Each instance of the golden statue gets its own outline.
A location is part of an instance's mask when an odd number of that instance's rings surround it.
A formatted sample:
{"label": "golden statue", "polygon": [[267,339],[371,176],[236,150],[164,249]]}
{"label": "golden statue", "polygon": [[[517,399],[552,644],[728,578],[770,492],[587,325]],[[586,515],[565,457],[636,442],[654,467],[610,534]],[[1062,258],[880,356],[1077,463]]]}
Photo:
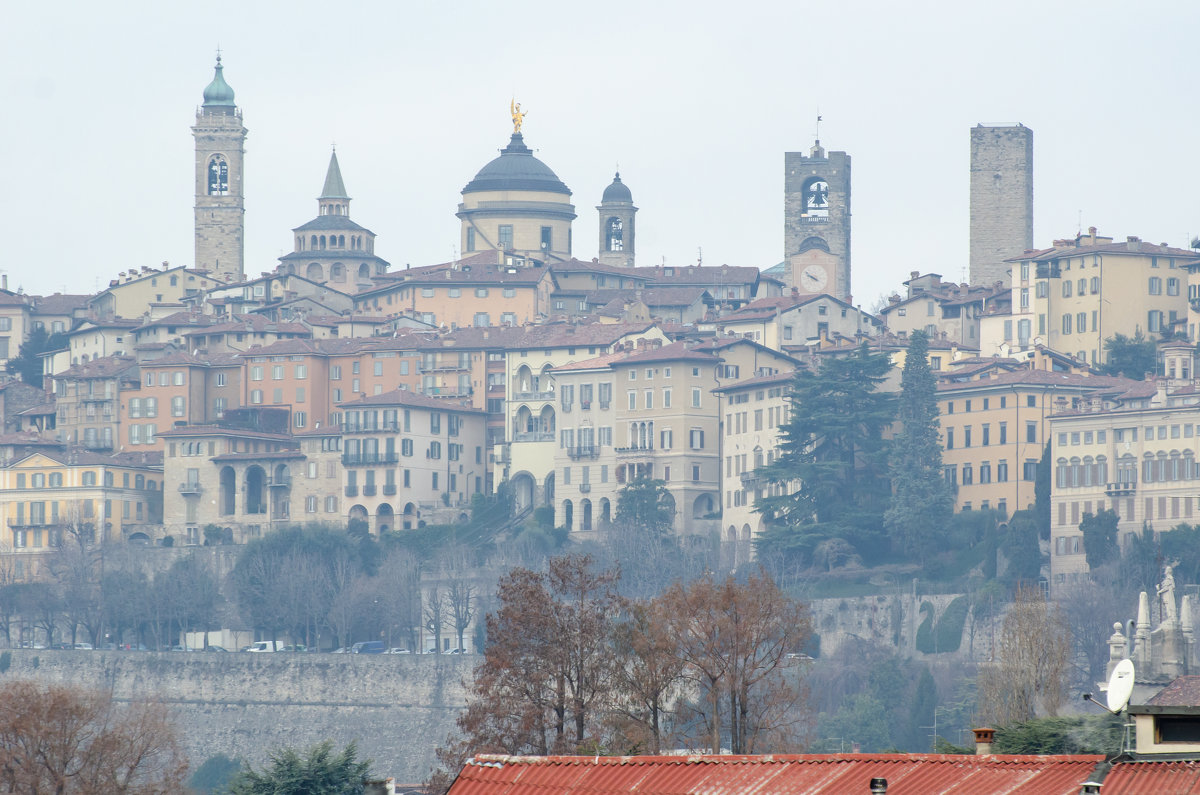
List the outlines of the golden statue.
{"label": "golden statue", "polygon": [[510,103],[510,111],[514,128],[514,134],[520,134],[525,113],[521,111],[520,103],[516,103],[514,98]]}

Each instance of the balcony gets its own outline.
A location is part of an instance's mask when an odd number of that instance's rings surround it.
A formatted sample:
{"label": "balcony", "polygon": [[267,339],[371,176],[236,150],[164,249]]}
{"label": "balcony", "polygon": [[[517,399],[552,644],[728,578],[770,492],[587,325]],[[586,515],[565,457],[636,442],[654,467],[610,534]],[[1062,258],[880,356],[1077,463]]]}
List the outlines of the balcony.
{"label": "balcony", "polygon": [[430,364],[422,363],[419,368],[419,372],[424,373],[453,372],[465,372],[471,369],[469,364],[455,363]]}
{"label": "balcony", "polygon": [[473,395],[474,392],[473,387],[437,386],[421,388],[421,393],[427,396],[436,397],[467,397]]}
{"label": "balcony", "polygon": [[358,486],[345,486],[345,497],[354,497],[358,496]]}
{"label": "balcony", "polygon": [[555,394],[553,390],[547,391],[517,391],[512,394],[511,399],[517,401],[554,401]]}
{"label": "balcony", "polygon": [[591,401],[580,401],[580,406],[581,410],[586,411],[590,410],[592,405]]}
{"label": "balcony", "polygon": [[608,410],[610,406],[610,402],[604,401],[600,401],[598,405],[599,410],[603,411]]}
{"label": "balcony", "polygon": [[93,439],[89,440],[85,438],[81,446],[85,449],[95,451],[111,451],[113,448],[113,442],[110,440],[101,440]]}
{"label": "balcony", "polygon": [[290,475],[284,475],[276,477],[268,477],[266,484],[269,488],[290,488],[292,484],[292,479]]}
{"label": "balcony", "polygon": [[1106,495],[1112,497],[1133,496],[1136,492],[1137,482],[1119,482],[1117,483],[1109,483],[1105,485],[1105,491]]}
{"label": "balcony", "polygon": [[1061,278],[1061,265],[1056,261],[1045,263],[1039,263],[1036,265],[1035,276],[1036,279]]}
{"label": "balcony", "polygon": [[581,483],[579,486],[580,493],[590,493],[590,483]]}
{"label": "balcony", "polygon": [[197,482],[186,482],[180,484],[178,488],[179,493],[186,496],[199,496],[203,491],[202,486]]}
{"label": "balcony", "polygon": [[598,457],[599,451],[597,447],[593,446],[586,446],[582,447],[568,448],[568,455],[572,460],[589,459],[594,459]]}
{"label": "balcony", "polygon": [[616,453],[621,454],[649,454],[654,452],[654,449],[652,445],[648,445],[644,446],[638,446],[620,447],[614,448]]}
{"label": "balcony", "polygon": [[393,464],[398,463],[398,454],[394,452],[383,452],[381,453],[344,453],[342,457],[343,465],[349,466],[356,465],[364,465]]}
{"label": "balcony", "polygon": [[508,445],[498,445],[494,448],[493,459],[497,464],[506,464],[511,463],[511,452]]}
{"label": "balcony", "polygon": [[343,425],[342,432],[347,434],[354,433],[397,433],[400,429],[397,421],[389,421],[364,425],[353,424]]}
{"label": "balcony", "polygon": [[555,434],[552,432],[527,432],[523,433],[516,433],[514,439],[517,442],[553,442],[555,439]]}
{"label": "balcony", "polygon": [[377,491],[376,486],[372,484],[362,486],[362,496],[368,497],[375,496]]}
{"label": "balcony", "polygon": [[763,476],[755,470],[740,473],[740,478],[743,488],[758,488],[764,481]]}
{"label": "balcony", "polygon": [[388,496],[393,496],[397,494],[397,487],[394,483],[392,484],[384,484],[382,487],[382,491],[383,495]]}

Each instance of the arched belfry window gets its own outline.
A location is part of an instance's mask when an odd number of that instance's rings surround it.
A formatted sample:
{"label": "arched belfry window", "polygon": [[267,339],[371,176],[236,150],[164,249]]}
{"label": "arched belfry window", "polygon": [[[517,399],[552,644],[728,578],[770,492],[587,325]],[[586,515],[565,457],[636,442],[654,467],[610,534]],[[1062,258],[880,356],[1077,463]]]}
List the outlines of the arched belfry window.
{"label": "arched belfry window", "polygon": [[623,223],[620,218],[612,217],[607,222],[606,229],[607,251],[623,251]]}
{"label": "arched belfry window", "polygon": [[828,199],[829,191],[828,183],[823,180],[815,180],[807,184],[804,192],[805,214],[810,217],[828,217],[829,211],[829,203]]}
{"label": "arched belfry window", "polygon": [[208,195],[228,195],[229,191],[228,163],[222,155],[215,155],[210,158],[208,169]]}

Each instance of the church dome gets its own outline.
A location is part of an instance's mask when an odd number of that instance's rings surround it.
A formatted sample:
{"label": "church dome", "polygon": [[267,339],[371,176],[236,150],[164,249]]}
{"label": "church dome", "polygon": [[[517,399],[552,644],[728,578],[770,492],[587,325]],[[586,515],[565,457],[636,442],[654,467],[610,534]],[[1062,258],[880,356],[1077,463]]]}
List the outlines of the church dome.
{"label": "church dome", "polygon": [[204,106],[209,107],[217,106],[234,107],[234,91],[224,80],[220,56],[217,56],[214,78],[203,92]]}
{"label": "church dome", "polygon": [[489,191],[539,191],[570,195],[571,191],[548,166],[533,155],[532,150],[525,146],[521,133],[514,133],[508,145],[499,156],[484,166],[461,193]]}
{"label": "church dome", "polygon": [[630,189],[622,182],[618,171],[614,177],[613,182],[604,190],[602,198],[602,203],[632,203],[632,197]]}

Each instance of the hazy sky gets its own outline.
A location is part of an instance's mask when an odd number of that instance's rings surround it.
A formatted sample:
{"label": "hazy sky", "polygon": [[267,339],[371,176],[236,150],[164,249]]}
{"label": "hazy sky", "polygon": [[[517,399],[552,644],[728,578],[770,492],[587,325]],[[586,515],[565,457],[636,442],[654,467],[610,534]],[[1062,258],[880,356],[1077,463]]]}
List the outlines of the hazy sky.
{"label": "hazy sky", "polygon": [[379,234],[376,251],[396,268],[446,261],[456,253],[460,189],[508,142],[510,96],[524,104],[526,141],[573,191],[575,256],[596,256],[597,203],[617,164],[639,207],[637,253],[640,265],[706,263],[768,267],[782,260],[783,152],[810,148],[819,107],[822,145],[853,155],[853,284],[855,300],[868,307],[918,269],[962,280],[967,265],[969,130],[975,123],[1022,123],[1034,129],[1036,246],[1094,224],[1104,234],[1184,245],[1199,232],[1195,40],[1200,4],[1080,2],[599,2],[317,2],[92,3],[10,3],[0,35],[7,90],[0,140],[7,157],[0,207],[6,241],[1,269],[28,292],[92,292],[125,268],[193,261],[193,124],[218,44],[249,133],[246,159],[246,272],[267,271],[292,247],[290,229],[314,217],[332,142],[336,142],[354,219]]}

